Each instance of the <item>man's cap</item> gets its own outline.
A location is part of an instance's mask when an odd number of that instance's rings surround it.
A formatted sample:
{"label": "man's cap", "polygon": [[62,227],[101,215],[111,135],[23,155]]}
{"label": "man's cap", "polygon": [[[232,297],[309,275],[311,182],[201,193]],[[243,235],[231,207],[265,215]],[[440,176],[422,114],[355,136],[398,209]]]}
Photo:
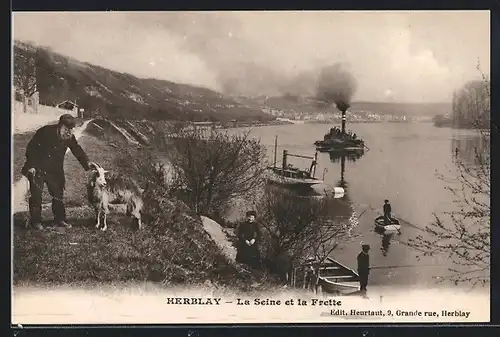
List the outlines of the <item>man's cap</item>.
{"label": "man's cap", "polygon": [[64,125],[69,128],[74,128],[76,125],[76,121],[75,117],[70,114],[62,114],[59,119],[59,123],[60,125]]}
{"label": "man's cap", "polygon": [[247,211],[246,214],[246,216],[256,216],[257,215],[255,211]]}
{"label": "man's cap", "polygon": [[387,199],[385,199],[384,202],[386,202],[386,203],[390,201]]}
{"label": "man's cap", "polygon": [[362,249],[365,250],[369,250],[370,249],[370,245],[368,244],[362,244]]}

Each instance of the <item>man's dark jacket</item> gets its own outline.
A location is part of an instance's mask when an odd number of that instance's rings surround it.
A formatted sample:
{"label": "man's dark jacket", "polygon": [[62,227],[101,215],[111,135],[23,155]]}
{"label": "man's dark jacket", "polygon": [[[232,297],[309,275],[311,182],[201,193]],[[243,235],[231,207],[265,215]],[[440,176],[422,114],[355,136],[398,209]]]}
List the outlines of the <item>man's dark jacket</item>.
{"label": "man's dark jacket", "polygon": [[358,265],[358,274],[361,276],[365,276],[369,274],[369,268],[370,270],[369,263],[369,255],[362,252],[360,252],[357,257]]}
{"label": "man's dark jacket", "polygon": [[27,176],[27,173],[30,168],[35,168],[38,172],[42,174],[56,177],[64,182],[64,172],[63,167],[65,154],[68,147],[78,160],[85,170],[89,170],[88,165],[89,161],[87,156],[77,141],[74,135],[69,139],[65,141],[60,139],[58,133],[58,125],[47,125],[37,130],[35,134],[28,144],[26,151],[26,161],[21,171],[23,175]]}
{"label": "man's dark jacket", "polygon": [[391,207],[391,205],[389,204],[384,204],[383,208],[384,214],[390,214],[392,210]]}

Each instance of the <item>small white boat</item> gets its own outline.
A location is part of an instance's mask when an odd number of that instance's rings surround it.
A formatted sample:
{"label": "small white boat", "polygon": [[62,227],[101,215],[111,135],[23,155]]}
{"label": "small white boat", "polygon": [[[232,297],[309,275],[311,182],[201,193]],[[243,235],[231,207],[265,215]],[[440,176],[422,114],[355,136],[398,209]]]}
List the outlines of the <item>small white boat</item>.
{"label": "small white boat", "polygon": [[391,218],[391,223],[389,224],[386,223],[384,216],[380,216],[375,219],[375,223],[376,229],[381,230],[379,231],[390,232],[395,231],[400,232],[401,226],[399,220],[395,219],[396,218]]}

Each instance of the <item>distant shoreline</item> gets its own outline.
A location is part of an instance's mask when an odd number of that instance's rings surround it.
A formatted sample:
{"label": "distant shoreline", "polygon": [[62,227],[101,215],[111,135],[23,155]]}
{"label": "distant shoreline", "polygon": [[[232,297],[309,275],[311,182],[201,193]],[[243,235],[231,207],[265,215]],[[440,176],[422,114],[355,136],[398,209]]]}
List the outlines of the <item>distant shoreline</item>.
{"label": "distant shoreline", "polygon": [[[324,121],[313,121],[309,120],[303,121],[302,120],[297,123],[290,122],[286,121],[270,122],[247,122],[235,123],[231,125],[222,125],[223,129],[232,129],[246,127],[258,127],[280,125],[293,125],[297,124],[301,125],[306,124],[320,124],[329,125],[340,124],[341,122],[340,120]],[[422,123],[432,123],[432,121],[425,120],[421,121],[397,121],[363,120],[358,121],[348,121],[347,125],[348,124],[370,124],[393,123],[405,124]],[[222,124],[217,123],[212,124],[215,125],[220,125]]]}

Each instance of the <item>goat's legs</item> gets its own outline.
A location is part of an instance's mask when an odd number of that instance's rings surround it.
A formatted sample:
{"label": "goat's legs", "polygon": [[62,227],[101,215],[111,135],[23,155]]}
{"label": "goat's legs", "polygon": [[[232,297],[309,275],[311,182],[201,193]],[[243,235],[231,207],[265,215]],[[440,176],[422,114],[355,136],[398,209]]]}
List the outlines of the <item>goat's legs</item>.
{"label": "goat's legs", "polygon": [[104,225],[101,229],[101,231],[106,231],[107,229],[107,215],[109,211],[107,208],[104,208],[103,215],[103,225]]}
{"label": "goat's legs", "polygon": [[135,225],[137,225],[137,229],[140,230],[142,229],[141,212],[141,204],[138,205],[133,199],[132,199],[127,202],[127,209],[126,214],[131,220],[133,226],[135,230]]}
{"label": "goat's legs", "polygon": [[101,216],[101,212],[100,208],[96,208],[96,210],[95,210],[97,221],[96,219],[96,224],[95,228],[99,228],[101,224],[100,221]]}

